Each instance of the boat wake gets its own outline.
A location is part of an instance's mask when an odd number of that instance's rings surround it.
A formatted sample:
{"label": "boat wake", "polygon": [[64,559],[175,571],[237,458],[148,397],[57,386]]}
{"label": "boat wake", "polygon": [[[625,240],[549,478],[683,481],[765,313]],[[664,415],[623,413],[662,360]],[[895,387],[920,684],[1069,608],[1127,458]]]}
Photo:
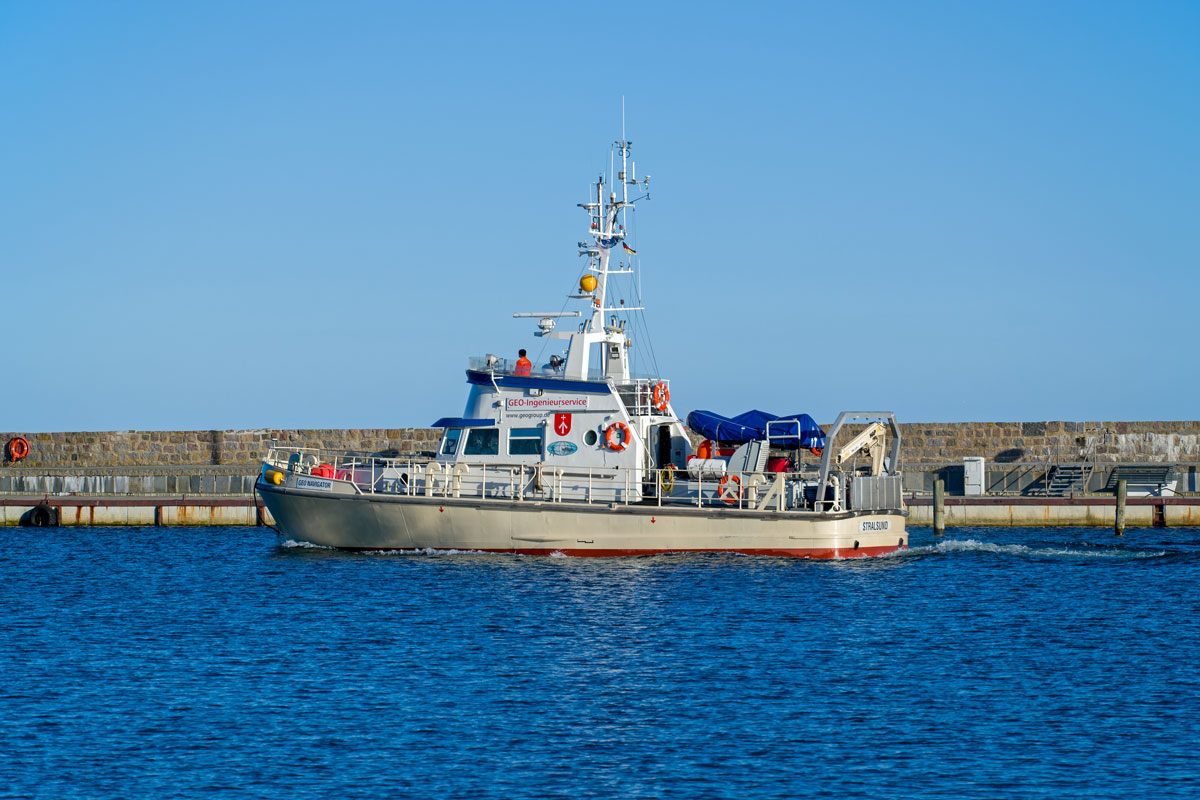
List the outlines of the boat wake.
{"label": "boat wake", "polygon": [[413,556],[411,555],[442,556],[473,554],[487,554],[486,551],[458,549],[420,548],[400,549],[375,549],[351,551],[304,541],[289,539],[282,539],[279,543],[279,547],[285,549],[306,549],[337,552],[355,553],[361,555],[382,555],[387,556],[398,555]]}
{"label": "boat wake", "polygon": [[1168,550],[1139,550],[1127,548],[1081,544],[1070,547],[1044,547],[1016,544],[1001,544],[973,539],[940,541],[932,545],[914,547],[891,554],[892,557],[903,557],[973,553],[1041,559],[1143,559],[1165,557],[1173,554]]}
{"label": "boat wake", "polygon": [[279,542],[279,547],[284,548],[316,549],[323,550],[333,550],[334,548],[303,541],[299,541],[290,539],[286,539]]}

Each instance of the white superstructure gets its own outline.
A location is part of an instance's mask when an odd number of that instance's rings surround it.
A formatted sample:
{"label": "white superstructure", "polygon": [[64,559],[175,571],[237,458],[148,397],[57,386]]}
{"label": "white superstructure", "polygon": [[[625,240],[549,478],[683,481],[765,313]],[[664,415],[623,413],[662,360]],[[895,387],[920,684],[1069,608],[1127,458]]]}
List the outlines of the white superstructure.
{"label": "white superstructure", "polygon": [[[285,535],[335,547],[378,549],[427,547],[589,555],[612,555],[687,550],[712,550],[816,556],[880,554],[906,546],[898,462],[899,434],[891,413],[842,415],[819,458],[805,449],[819,439],[796,418],[774,419],[761,428],[738,426],[739,438],[733,444],[720,434],[697,454],[671,401],[669,380],[655,373],[638,375],[631,365],[635,315],[642,311],[639,296],[616,298],[613,276],[633,276],[636,251],[627,244],[626,219],[639,198],[630,198],[630,188],[645,189],[649,180],[635,177],[628,141],[614,142],[611,175],[598,178],[583,208],[588,218],[588,235],[579,246],[586,265],[571,300],[583,308],[556,312],[520,311],[513,316],[537,320],[534,337],[552,351],[530,368],[492,354],[470,360],[467,371],[468,396],[462,415],[436,421],[443,434],[436,453],[416,459],[274,447],[265,460],[257,488]],[[851,418],[868,424],[831,459],[833,440]],[[862,469],[855,460],[861,454],[871,459]]]}

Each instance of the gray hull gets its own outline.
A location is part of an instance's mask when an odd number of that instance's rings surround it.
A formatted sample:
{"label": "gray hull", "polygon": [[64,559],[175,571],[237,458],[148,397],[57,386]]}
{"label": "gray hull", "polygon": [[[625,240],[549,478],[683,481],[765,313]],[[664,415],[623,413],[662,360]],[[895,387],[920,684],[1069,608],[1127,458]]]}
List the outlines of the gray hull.
{"label": "gray hull", "polygon": [[298,540],[347,550],[437,549],[587,556],[614,556],[671,552],[708,551],[824,558],[883,555],[907,547],[904,511],[853,513],[759,512],[733,509],[607,504],[489,501],[399,496],[339,495],[274,487],[260,482],[257,489],[283,534]]}

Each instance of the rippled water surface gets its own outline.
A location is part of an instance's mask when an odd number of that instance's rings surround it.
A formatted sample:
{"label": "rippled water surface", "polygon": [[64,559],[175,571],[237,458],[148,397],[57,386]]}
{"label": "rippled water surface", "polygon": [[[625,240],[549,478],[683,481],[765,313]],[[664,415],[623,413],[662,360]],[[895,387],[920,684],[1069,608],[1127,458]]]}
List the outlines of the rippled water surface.
{"label": "rippled water surface", "polygon": [[347,554],[280,541],[269,529],[7,529],[0,529],[0,797],[77,798],[178,797],[377,798],[1190,797],[1200,796],[1200,529],[1131,529],[1123,540],[1102,529],[955,529],[937,542],[927,528],[912,530],[913,550],[883,559],[812,562],[726,555],[669,556],[598,560],[450,553]]}

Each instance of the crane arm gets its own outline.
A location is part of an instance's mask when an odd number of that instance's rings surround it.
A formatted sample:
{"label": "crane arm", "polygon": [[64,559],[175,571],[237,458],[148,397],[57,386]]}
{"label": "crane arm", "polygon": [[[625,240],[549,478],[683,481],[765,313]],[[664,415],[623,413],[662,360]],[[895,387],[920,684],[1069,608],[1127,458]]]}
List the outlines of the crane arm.
{"label": "crane arm", "polygon": [[882,473],[885,440],[887,428],[882,422],[873,422],[847,444],[838,450],[835,459],[836,466],[840,468],[848,461],[860,454],[869,454],[872,460],[871,475],[877,476]]}

